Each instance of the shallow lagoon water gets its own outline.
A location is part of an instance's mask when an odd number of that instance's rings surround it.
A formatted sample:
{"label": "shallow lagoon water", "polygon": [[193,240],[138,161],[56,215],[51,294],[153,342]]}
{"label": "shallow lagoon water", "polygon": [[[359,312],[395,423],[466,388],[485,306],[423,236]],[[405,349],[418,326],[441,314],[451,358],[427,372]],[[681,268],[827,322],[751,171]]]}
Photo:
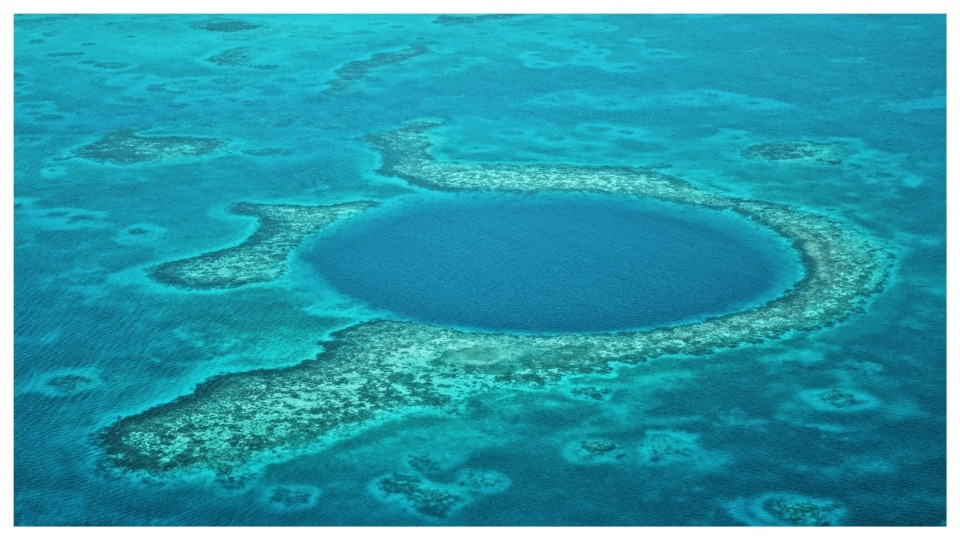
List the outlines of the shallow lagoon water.
{"label": "shallow lagoon water", "polygon": [[739,310],[779,297],[803,276],[797,256],[782,239],[739,216],[703,209],[609,197],[544,196],[481,195],[446,196],[389,207],[343,226],[326,235],[302,255],[335,290],[399,317],[431,324],[485,330],[541,333],[619,331],[663,326]]}
{"label": "shallow lagoon water", "polygon": [[[946,520],[945,16],[554,16],[488,17],[134,16],[17,16],[14,35],[14,520],[17,525],[942,525]],[[442,163],[647,167],[685,180],[705,192],[766,201],[829,217],[871,238],[895,255],[894,273],[862,311],[833,326],[698,356],[671,355],[545,384],[500,385],[469,396],[457,409],[411,409],[291,452],[283,450],[231,478],[205,470],[148,474],[111,468],[96,435],[119,420],[183,402],[199,385],[304,366],[335,345],[335,333],[387,314],[319,284],[311,250],[339,233],[376,226],[375,213],[341,223],[290,252],[281,278],[226,290],[188,291],[150,280],[151,267],[239,245],[257,231],[256,218],[229,213],[235,203],[323,205],[375,200],[385,215],[437,199],[438,193],[377,172],[385,157],[363,139],[423,116],[444,120],[430,135],[432,157]],[[480,349],[462,355],[466,366],[498,361],[528,362],[535,351]],[[839,148],[831,157],[770,160],[750,149],[766,143],[776,149]],[[101,141],[138,143],[137,152],[113,151]],[[226,411],[251,402],[255,388],[242,401],[207,404]]]}

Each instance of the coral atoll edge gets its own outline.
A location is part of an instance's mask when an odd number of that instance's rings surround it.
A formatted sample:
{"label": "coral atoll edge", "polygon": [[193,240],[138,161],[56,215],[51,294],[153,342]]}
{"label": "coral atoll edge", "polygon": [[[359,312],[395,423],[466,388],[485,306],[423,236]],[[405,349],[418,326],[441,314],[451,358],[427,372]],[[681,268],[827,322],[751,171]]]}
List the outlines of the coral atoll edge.
{"label": "coral atoll edge", "polygon": [[[316,358],[291,367],[220,375],[198,385],[192,394],[115,421],[97,432],[95,441],[103,448],[102,463],[106,470],[154,476],[212,473],[222,480],[240,480],[262,464],[287,458],[346,436],[365,425],[412,411],[456,412],[469,395],[497,388],[543,386],[568,376],[612,371],[612,362],[631,364],[666,355],[706,355],[713,351],[778,338],[791,332],[820,330],[863,310],[870,297],[880,291],[892,271],[894,256],[877,241],[857,229],[824,216],[780,204],[710,193],[678,179],[644,168],[444,162],[430,156],[430,130],[443,122],[420,118],[396,130],[370,135],[366,138],[382,155],[381,173],[433,191],[490,190],[510,192],[582,192],[652,199],[736,213],[775,232],[792,244],[802,259],[804,276],[784,295],[753,308],[696,322],[633,332],[582,334],[534,335],[469,332],[414,323],[379,319],[358,323],[334,333]],[[192,289],[227,288],[280,277],[287,255],[305,236],[343,217],[373,206],[369,201],[330,207],[237,207],[236,212],[261,217],[261,228],[239,247],[155,268],[151,276],[166,284]],[[280,230],[295,222],[294,233]]]}

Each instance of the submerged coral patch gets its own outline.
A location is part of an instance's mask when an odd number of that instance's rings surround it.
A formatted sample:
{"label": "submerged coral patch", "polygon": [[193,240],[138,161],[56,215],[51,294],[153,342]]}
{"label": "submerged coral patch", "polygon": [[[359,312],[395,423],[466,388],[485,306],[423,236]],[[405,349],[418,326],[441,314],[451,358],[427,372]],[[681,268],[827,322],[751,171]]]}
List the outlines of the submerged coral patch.
{"label": "submerged coral patch", "polygon": [[111,62],[95,61],[89,60],[91,61],[83,61],[79,63],[82,65],[88,65],[103,69],[108,69],[112,70],[119,69],[123,69],[130,66],[130,63],[120,62]]}
{"label": "submerged coral patch", "polygon": [[639,452],[641,463],[655,465],[663,465],[692,459],[702,452],[698,442],[698,435],[680,431],[662,430],[648,430],[645,435],[640,445]]}
{"label": "submerged coral patch", "polygon": [[512,483],[511,479],[507,476],[499,471],[484,469],[464,469],[457,472],[456,484],[470,491],[485,494],[491,494],[504,492],[509,488]]}
{"label": "submerged coral patch", "polygon": [[433,23],[445,26],[472,26],[477,23],[494,20],[500,20],[523,16],[518,14],[484,14],[475,16],[447,15],[442,15],[438,16],[434,19]]}
{"label": "submerged coral patch", "polygon": [[415,454],[408,456],[407,463],[411,468],[421,474],[426,475],[436,474],[444,469],[443,465],[439,460],[432,456],[427,454]]}
{"label": "submerged coral patch", "polygon": [[24,387],[24,392],[34,392],[50,397],[57,398],[84,393],[99,387],[102,383],[98,371],[90,368],[76,368],[72,369],[61,369],[39,375],[29,384]]}
{"label": "submerged coral patch", "polygon": [[480,498],[504,492],[511,486],[512,482],[508,476],[496,470],[467,468],[457,471],[452,482],[436,482],[428,479],[421,473],[394,472],[377,478],[373,483],[372,490],[383,501],[398,504],[410,511],[431,521],[446,518]]}
{"label": "submerged coral patch", "polygon": [[237,32],[251,30],[263,27],[264,25],[238,19],[216,18],[191,23],[190,26],[196,29],[204,30],[212,32]]}
{"label": "submerged coral patch", "polygon": [[238,47],[226,50],[207,58],[206,61],[222,66],[243,66],[248,64],[255,58],[256,50],[248,47]]}
{"label": "submerged coral patch", "polygon": [[72,18],[78,17],[75,15],[57,15],[47,16],[25,15],[19,15],[19,14],[14,17],[14,23],[17,28],[26,29],[34,29],[55,23],[67,22]]}
{"label": "submerged coral patch", "polygon": [[82,375],[70,374],[51,377],[46,381],[46,385],[62,393],[72,393],[94,383],[92,379]]}
{"label": "submerged coral patch", "polygon": [[232,288],[247,284],[274,280],[284,273],[289,252],[301,243],[305,237],[343,218],[376,205],[373,201],[360,201],[326,206],[271,205],[267,204],[239,203],[230,207],[233,214],[255,217],[259,220],[259,227],[249,238],[239,245],[189,258],[165,263],[150,269],[150,276],[159,283],[187,289],[215,289]]}
{"label": "submerged coral patch", "polygon": [[241,151],[244,154],[256,157],[285,156],[294,153],[290,150],[281,148],[268,147],[270,148],[245,149]]}
{"label": "submerged coral patch", "polygon": [[344,92],[351,89],[355,82],[367,76],[369,72],[380,67],[394,64],[398,64],[415,57],[425,54],[430,50],[424,45],[416,44],[398,51],[393,51],[376,53],[367,59],[348,62],[335,71],[337,78],[328,82],[329,86],[325,92]]}
{"label": "submerged coral patch", "polygon": [[801,399],[817,410],[839,412],[855,412],[873,408],[879,404],[876,398],[863,392],[851,389],[837,388],[828,388],[805,391],[801,393]]}
{"label": "submerged coral patch", "polygon": [[416,513],[433,518],[445,518],[452,512],[462,506],[466,501],[463,497],[441,487],[434,487],[432,483],[417,476],[400,473],[394,473],[380,479],[376,483],[376,488],[384,498],[398,500],[405,506]]}
{"label": "submerged coral patch", "polygon": [[74,230],[90,228],[105,228],[109,226],[107,212],[77,208],[59,207],[47,208],[36,206],[32,200],[24,200],[17,208],[21,210],[20,216],[24,219],[29,220],[33,226],[46,230]]}
{"label": "submerged coral patch", "polygon": [[141,222],[126,227],[121,230],[115,238],[115,242],[122,245],[138,245],[151,244],[155,242],[167,232],[165,228],[149,223]]}
{"label": "submerged coral patch", "polygon": [[820,163],[832,165],[839,165],[843,159],[853,152],[843,143],[828,142],[790,141],[754,145],[746,148],[741,152],[742,156],[749,159],[774,161]]}
{"label": "submerged coral patch", "polygon": [[223,67],[246,67],[263,70],[274,70],[280,66],[273,64],[264,64],[261,62],[271,54],[270,50],[247,47],[235,47],[220,52],[205,59],[208,62]]}
{"label": "submerged coral patch", "polygon": [[570,391],[571,395],[578,397],[599,401],[602,401],[608,398],[611,392],[610,388],[590,386],[578,386],[572,388]]}
{"label": "submerged coral patch", "polygon": [[266,502],[272,507],[281,511],[294,511],[307,509],[316,505],[320,495],[320,490],[314,486],[287,484],[272,486],[267,492],[265,496]]}
{"label": "submerged coral patch", "polygon": [[765,494],[750,501],[738,500],[727,506],[733,517],[748,525],[757,526],[835,526],[842,525],[842,521],[846,513],[846,509],[836,501],[828,499],[819,499],[800,494],[776,492]]}
{"label": "submerged coral patch", "polygon": [[623,459],[627,455],[621,445],[605,439],[580,439],[566,444],[563,453],[567,461],[582,465],[593,465],[607,463],[615,463]]}
{"label": "submerged coral patch", "polygon": [[99,163],[121,165],[133,165],[153,161],[171,159],[194,158],[212,154],[224,148],[226,143],[219,139],[213,138],[182,136],[143,136],[137,134],[137,130],[129,129],[121,129],[106,135],[96,141],[75,149],[71,155]]}

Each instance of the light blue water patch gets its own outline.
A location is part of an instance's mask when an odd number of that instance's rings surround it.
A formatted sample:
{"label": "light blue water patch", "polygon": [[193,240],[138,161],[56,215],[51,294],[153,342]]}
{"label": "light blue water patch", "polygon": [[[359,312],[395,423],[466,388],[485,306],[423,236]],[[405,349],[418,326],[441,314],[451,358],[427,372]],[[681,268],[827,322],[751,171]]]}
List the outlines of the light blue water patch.
{"label": "light blue water patch", "polygon": [[547,332],[586,332],[654,327],[729,312],[776,297],[801,277],[796,255],[773,232],[760,229],[743,219],[717,211],[627,199],[562,195],[511,196],[507,195],[461,195],[434,197],[427,202],[398,203],[365,220],[357,220],[328,235],[303,255],[316,267],[319,276],[338,291],[401,317],[430,323],[502,331]]}

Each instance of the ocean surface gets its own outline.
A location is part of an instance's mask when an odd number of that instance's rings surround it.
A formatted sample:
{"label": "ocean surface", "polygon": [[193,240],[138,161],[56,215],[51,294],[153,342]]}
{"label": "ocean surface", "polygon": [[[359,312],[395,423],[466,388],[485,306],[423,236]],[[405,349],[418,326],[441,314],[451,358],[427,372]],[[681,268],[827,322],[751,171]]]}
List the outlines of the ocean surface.
{"label": "ocean surface", "polygon": [[[16,525],[299,525],[940,526],[946,523],[946,17],[931,15],[601,16],[25,15],[15,17],[14,340],[14,521]],[[571,374],[548,384],[503,384],[463,398],[456,410],[409,408],[277,452],[229,477],[208,465],[160,472],[113,466],[100,434],[122,419],[175,407],[202,382],[299,366],[337,347],[337,332],[380,318],[472,331],[529,335],[621,332],[681,324],[761,305],[787,293],[804,275],[796,247],[741,214],[596,193],[445,192],[379,172],[385,158],[367,139],[424,116],[443,122],[429,132],[431,160],[469,164],[628,168],[668,175],[709,193],[768,202],[829,218],[871,239],[894,256],[890,276],[858,313],[814,331],[788,331],[780,338],[702,354],[678,354],[613,363],[605,373]],[[240,245],[257,234],[257,219],[230,212],[235,203],[316,206],[362,200],[379,204],[307,236],[280,257],[279,278],[205,290],[161,284],[150,276],[155,266]]]}

